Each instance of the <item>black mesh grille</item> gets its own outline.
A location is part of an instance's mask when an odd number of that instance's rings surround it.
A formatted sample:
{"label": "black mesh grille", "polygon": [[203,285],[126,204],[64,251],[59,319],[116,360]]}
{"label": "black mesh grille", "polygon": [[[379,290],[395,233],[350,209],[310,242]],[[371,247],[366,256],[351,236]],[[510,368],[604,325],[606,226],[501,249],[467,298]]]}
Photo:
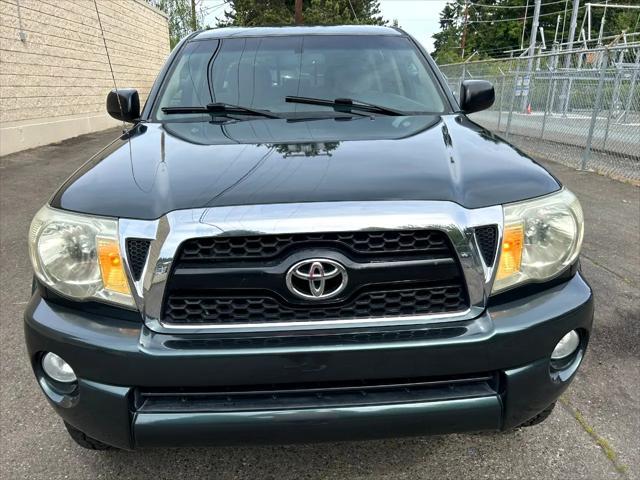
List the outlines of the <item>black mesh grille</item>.
{"label": "black mesh grille", "polygon": [[293,247],[300,248],[311,246],[329,246],[360,255],[384,254],[438,254],[449,253],[449,247],[446,236],[442,232],[429,230],[416,230],[412,231],[389,231],[314,233],[233,237],[211,237],[191,239],[183,243],[180,256],[180,261],[231,261],[264,260],[276,257]]}
{"label": "black mesh grille", "polygon": [[194,295],[173,293],[169,296],[166,306],[165,317],[168,322],[195,324],[199,323],[216,324],[255,323],[289,321],[287,322],[339,319],[398,316],[452,312],[460,311],[466,308],[466,293],[462,285],[443,286],[368,292],[364,292],[342,305],[330,306],[307,305],[303,306],[289,306],[270,296],[246,295],[240,297],[200,294]]}
{"label": "black mesh grille", "polygon": [[487,266],[492,266],[495,258],[497,245],[497,238],[498,234],[496,225],[489,226],[485,226],[476,228],[475,233],[479,249]]}
{"label": "black mesh grille", "polygon": [[[168,281],[162,313],[163,320],[169,324],[209,324],[214,325],[257,324],[377,318],[460,312],[468,308],[468,294],[454,250],[446,234],[436,230],[379,230],[375,231],[307,233],[197,238],[187,240],[181,245],[173,271]],[[286,272],[305,255],[338,260],[347,270],[349,279],[343,293],[327,302],[302,301],[286,284]]]}
{"label": "black mesh grille", "polygon": [[147,257],[149,248],[151,241],[144,239],[127,239],[126,246],[127,244],[127,253],[131,272],[135,280],[139,280],[142,274]]}

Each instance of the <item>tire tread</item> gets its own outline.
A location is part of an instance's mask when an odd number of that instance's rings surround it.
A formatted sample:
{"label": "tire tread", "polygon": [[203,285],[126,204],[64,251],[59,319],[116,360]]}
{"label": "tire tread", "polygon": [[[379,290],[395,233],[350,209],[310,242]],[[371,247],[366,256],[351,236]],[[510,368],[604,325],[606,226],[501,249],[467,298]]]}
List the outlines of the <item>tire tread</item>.
{"label": "tire tread", "polygon": [[84,448],[92,450],[108,450],[115,448],[102,442],[87,435],[83,432],[77,429],[66,422],[64,422],[67,430],[70,436],[74,441],[75,443]]}

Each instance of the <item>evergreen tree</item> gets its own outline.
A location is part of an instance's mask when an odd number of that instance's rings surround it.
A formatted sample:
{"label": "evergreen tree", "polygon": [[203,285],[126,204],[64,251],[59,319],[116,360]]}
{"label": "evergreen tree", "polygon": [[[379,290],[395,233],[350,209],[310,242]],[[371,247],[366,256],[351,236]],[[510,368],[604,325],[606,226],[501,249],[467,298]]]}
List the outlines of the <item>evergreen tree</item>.
{"label": "evergreen tree", "polygon": [[[305,24],[314,25],[359,24],[371,24],[382,25],[387,24],[380,12],[379,0],[303,0],[303,16]],[[252,26],[275,25],[290,25],[294,23],[294,16],[295,0],[229,0],[229,7],[221,18],[217,18],[218,26]]]}

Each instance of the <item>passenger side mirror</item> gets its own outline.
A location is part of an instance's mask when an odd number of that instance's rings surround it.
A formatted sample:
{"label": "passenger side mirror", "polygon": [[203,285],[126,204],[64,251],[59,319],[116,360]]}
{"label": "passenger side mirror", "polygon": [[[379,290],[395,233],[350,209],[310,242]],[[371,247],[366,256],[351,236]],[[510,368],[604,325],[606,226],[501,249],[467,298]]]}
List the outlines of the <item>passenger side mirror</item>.
{"label": "passenger side mirror", "polygon": [[106,102],[107,112],[115,119],[133,123],[140,117],[140,105],[139,96],[137,90],[132,88],[125,88],[123,89],[114,89],[109,92]]}
{"label": "passenger side mirror", "polygon": [[495,99],[495,94],[493,86],[490,82],[483,80],[466,80],[462,82],[460,90],[460,106],[463,112],[468,114],[471,113],[484,110],[492,106]]}

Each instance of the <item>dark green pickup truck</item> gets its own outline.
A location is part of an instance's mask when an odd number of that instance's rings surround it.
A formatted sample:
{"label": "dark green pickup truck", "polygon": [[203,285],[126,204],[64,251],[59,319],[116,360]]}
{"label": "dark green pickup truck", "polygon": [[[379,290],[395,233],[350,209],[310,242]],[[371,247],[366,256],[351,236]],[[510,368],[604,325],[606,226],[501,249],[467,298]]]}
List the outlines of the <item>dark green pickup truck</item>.
{"label": "dark green pickup truck", "polygon": [[463,81],[454,97],[431,58],[409,35],[393,27],[344,26],[336,27],[231,28],[195,32],[176,46],[142,107],[134,89],[114,89],[106,100],[110,115],[133,125],[74,173],[35,216],[28,236],[34,272],[34,292],[25,314],[26,343],[37,382],[73,437],[82,446],[95,449],[272,442],[282,443],[510,429],[543,421],[575,375],[587,347],[593,315],[592,292],[580,273],[579,256],[583,235],[583,213],[576,197],[535,161],[466,117],[493,104],[493,87],[485,81]]}

